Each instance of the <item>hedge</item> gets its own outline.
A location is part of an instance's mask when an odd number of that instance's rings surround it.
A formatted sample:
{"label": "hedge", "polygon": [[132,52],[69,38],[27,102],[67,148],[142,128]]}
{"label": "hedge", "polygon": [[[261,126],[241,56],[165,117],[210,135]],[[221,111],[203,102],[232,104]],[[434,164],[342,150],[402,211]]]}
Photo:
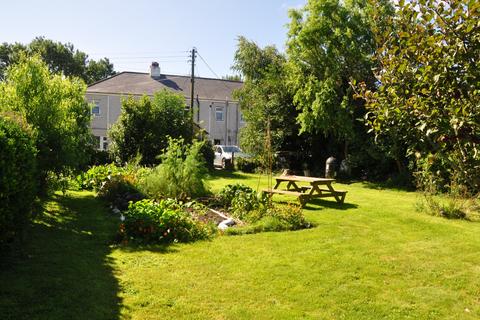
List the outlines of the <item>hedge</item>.
{"label": "hedge", "polygon": [[8,117],[4,115],[0,115],[0,225],[0,244],[14,239],[23,229],[28,222],[31,214],[36,195],[37,187],[36,153],[35,142],[30,132],[19,120],[14,117]]}

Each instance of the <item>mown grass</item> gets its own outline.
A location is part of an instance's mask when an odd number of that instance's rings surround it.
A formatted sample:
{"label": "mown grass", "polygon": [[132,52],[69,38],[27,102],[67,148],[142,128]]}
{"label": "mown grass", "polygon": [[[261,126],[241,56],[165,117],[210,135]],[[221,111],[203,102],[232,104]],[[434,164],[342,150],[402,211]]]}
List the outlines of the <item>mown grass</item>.
{"label": "mown grass", "polygon": [[[429,216],[415,211],[416,193],[378,189],[359,183],[335,186],[348,192],[345,205],[341,207],[332,200],[317,200],[307,205],[305,212],[308,219],[316,224],[316,228],[292,232],[268,233],[229,237],[225,236],[209,241],[163,247],[116,247],[107,245],[112,221],[102,208],[102,203],[92,198],[90,193],[71,193],[68,198],[56,197],[51,204],[64,204],[63,213],[55,216],[55,223],[48,227],[42,218],[32,228],[33,241],[29,250],[39,250],[40,255],[20,263],[15,259],[9,268],[0,270],[0,308],[9,308],[11,317],[36,314],[41,319],[60,319],[65,315],[74,317],[81,307],[88,319],[297,319],[480,319],[480,223],[452,220]],[[240,182],[256,188],[267,186],[267,178],[253,175],[219,173],[209,181],[213,190],[218,190],[227,183]],[[92,295],[77,294],[71,304],[65,301],[90,286]],[[290,197],[275,196],[275,201],[296,201]],[[30,298],[50,307],[31,306]],[[49,297],[38,297],[34,294],[46,292],[48,287]],[[53,270],[47,270],[53,259]],[[78,206],[85,201],[91,205]]]}

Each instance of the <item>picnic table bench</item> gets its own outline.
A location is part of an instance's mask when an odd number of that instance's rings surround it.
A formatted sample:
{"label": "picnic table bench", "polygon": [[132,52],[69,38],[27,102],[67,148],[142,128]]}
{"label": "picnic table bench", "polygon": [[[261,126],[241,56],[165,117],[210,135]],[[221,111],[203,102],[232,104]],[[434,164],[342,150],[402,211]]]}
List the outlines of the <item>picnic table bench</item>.
{"label": "picnic table bench", "polygon": [[[347,191],[335,190],[332,185],[335,179],[327,178],[320,178],[303,176],[289,175],[283,175],[275,177],[276,183],[273,189],[263,189],[262,191],[269,194],[271,197],[274,194],[280,194],[297,196],[302,207],[312,198],[317,198],[334,197],[338,203],[343,203],[346,195]],[[278,189],[282,183],[287,183],[286,188],[284,189]],[[308,186],[300,186],[299,183],[308,183]]]}

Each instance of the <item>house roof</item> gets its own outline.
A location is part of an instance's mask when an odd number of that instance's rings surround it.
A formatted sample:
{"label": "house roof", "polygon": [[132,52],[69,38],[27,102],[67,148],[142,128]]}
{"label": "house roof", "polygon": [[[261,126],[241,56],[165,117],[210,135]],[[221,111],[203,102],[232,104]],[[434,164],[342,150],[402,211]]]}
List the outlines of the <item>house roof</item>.
{"label": "house roof", "polygon": [[[113,76],[89,85],[87,89],[87,93],[117,94],[152,95],[156,92],[165,89],[172,90],[190,99],[191,83],[189,76],[167,75],[161,75],[160,77],[152,78],[149,73],[129,72],[122,72]],[[195,80],[195,98],[198,94],[198,98],[204,100],[215,100],[224,101],[227,99],[233,101],[233,91],[242,87],[243,83],[239,81],[196,77]]]}

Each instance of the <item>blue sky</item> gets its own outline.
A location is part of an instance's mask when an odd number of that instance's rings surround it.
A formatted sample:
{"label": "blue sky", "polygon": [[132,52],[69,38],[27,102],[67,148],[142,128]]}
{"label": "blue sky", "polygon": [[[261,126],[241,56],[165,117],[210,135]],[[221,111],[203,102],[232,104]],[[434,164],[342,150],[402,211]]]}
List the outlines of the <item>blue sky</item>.
{"label": "blue sky", "polygon": [[[232,64],[238,36],[242,35],[262,46],[273,44],[283,51],[286,38],[289,8],[301,7],[307,0],[191,0],[149,1],[145,0],[127,1],[97,0],[67,1],[26,1],[18,0],[2,2],[0,14],[0,42],[16,42],[27,43],[37,36],[41,36],[63,42],[71,42],[80,50],[88,53],[91,58],[109,57],[114,64],[117,71],[136,71],[147,72],[151,61],[159,61],[162,73],[177,74],[190,74],[190,69],[186,52],[195,46],[214,72],[219,76],[234,73],[230,69]],[[199,58],[196,69],[197,76],[216,77]]]}

